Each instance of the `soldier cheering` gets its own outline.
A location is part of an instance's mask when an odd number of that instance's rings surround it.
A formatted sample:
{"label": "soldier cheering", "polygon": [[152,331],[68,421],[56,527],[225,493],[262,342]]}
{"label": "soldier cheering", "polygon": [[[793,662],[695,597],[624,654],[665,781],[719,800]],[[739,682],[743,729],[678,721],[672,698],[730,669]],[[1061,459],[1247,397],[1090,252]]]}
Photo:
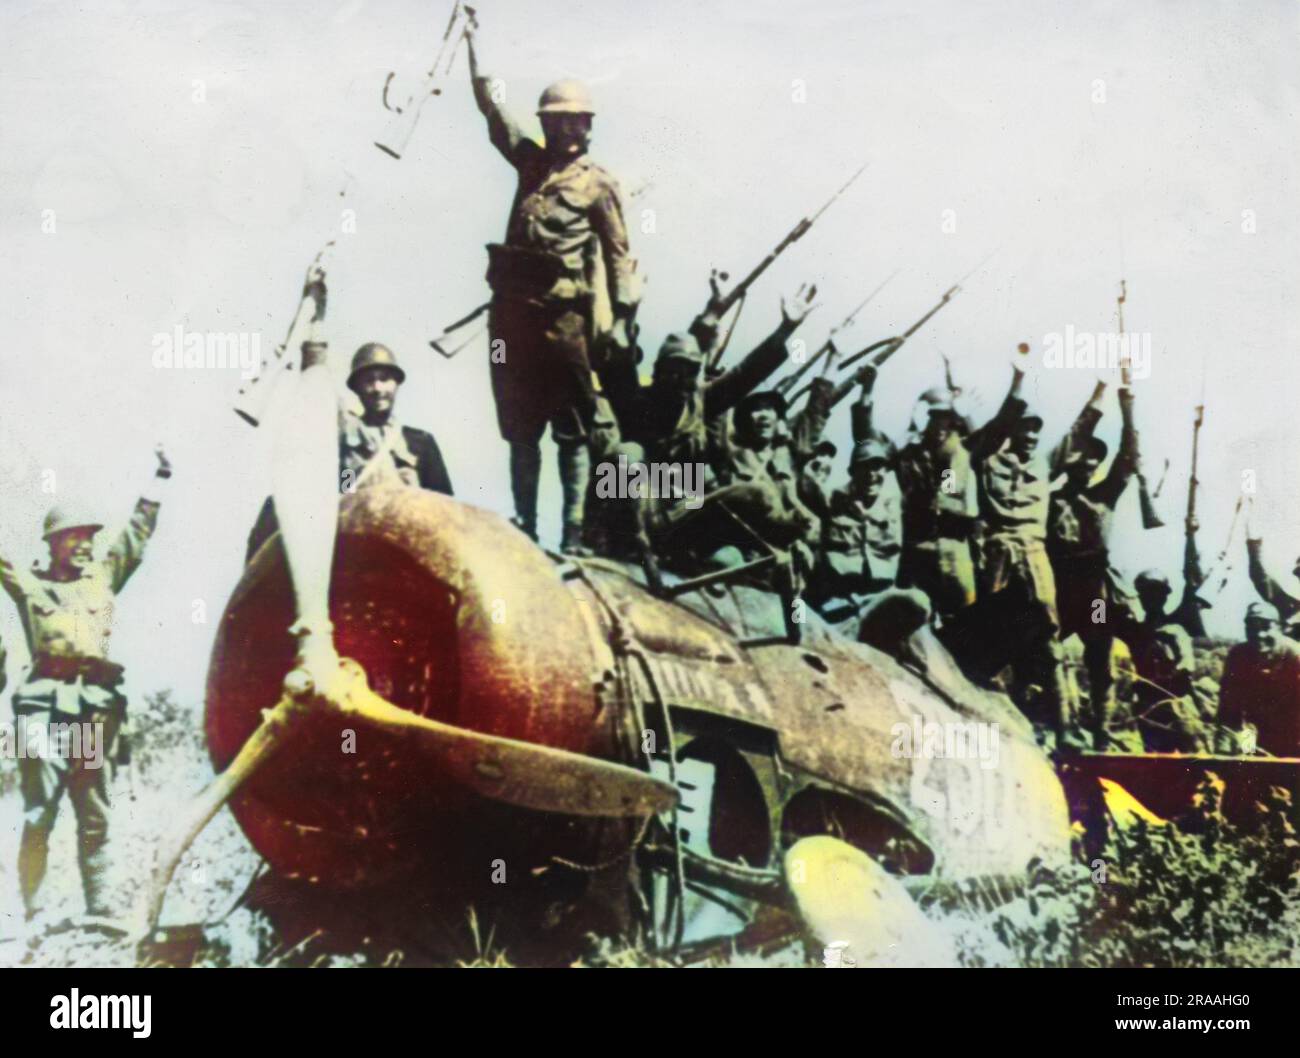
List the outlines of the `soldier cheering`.
{"label": "soldier cheering", "polygon": [[[1248,501],[1248,516],[1246,538],[1249,575],[1251,582],[1264,601],[1275,607],[1284,623],[1288,635],[1292,638],[1300,637],[1300,598],[1288,591],[1268,573],[1262,559],[1262,537],[1255,531],[1253,516],[1253,496]],[[1300,557],[1293,566],[1292,574],[1300,580]]]}
{"label": "soldier cheering", "polygon": [[[633,272],[619,191],[615,179],[586,156],[594,113],[585,87],[576,81],[559,81],[542,92],[538,112],[544,135],[543,144],[526,136],[498,103],[493,83],[479,72],[474,33],[467,30],[471,76],[476,103],[486,119],[491,142],[519,174],[504,244],[489,244],[488,282],[494,294],[489,319],[492,353],[490,369],[501,437],[510,444],[510,472],[517,527],[536,540],[537,496],[541,457],[539,443],[548,421],[558,446],[563,499],[562,550],[582,554],[582,526],[591,467],[589,441],[596,410],[589,351],[599,340],[626,349],[628,322],[634,310]],[[604,317],[613,317],[608,336],[597,332]]]}
{"label": "soldier cheering", "polygon": [[1126,386],[1118,390],[1122,424],[1119,450],[1107,473],[1098,482],[1092,482],[1108,453],[1106,444],[1094,436],[1106,384],[1099,381],[1090,400],[1052,457],[1052,477],[1064,476],[1064,484],[1051,495],[1048,523],[1048,550],[1056,580],[1062,640],[1076,633],[1083,645],[1091,708],[1089,724],[1095,750],[1107,749],[1106,729],[1115,710],[1112,652],[1117,629],[1122,633],[1125,615],[1119,612],[1107,613],[1107,607],[1117,610],[1129,595],[1109,561],[1109,539],[1115,509],[1138,467],[1138,437],[1134,427],[1131,390]]}
{"label": "soldier cheering", "polygon": [[[103,523],[58,505],[47,514],[43,532],[51,556],[47,569],[21,570],[0,556],[0,582],[18,607],[32,659],[30,673],[14,695],[14,712],[27,738],[54,723],[97,725],[100,753],[73,758],[51,751],[42,756],[26,756],[19,760],[24,816],[18,867],[21,893],[29,919],[38,911],[37,896],[46,871],[49,838],[64,790],[71,798],[79,832],[79,858],[88,915],[110,917],[105,881],[110,785],[109,769],[105,765],[125,716],[127,703],[120,691],[123,668],[107,659],[115,598],[142,560],[144,547],[155,529],[159,500],[142,496],[129,522],[103,560],[95,560],[92,544]],[[171,476],[171,465],[160,448],[155,481],[159,486]]]}

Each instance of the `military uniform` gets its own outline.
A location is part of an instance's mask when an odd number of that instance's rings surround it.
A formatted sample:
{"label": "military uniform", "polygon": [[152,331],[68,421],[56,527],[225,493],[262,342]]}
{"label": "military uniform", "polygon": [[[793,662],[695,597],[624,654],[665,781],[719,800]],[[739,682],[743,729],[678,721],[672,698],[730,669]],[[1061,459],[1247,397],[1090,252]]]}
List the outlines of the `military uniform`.
{"label": "military uniform", "polygon": [[[1122,426],[1119,450],[1102,480],[1079,488],[1069,482],[1051,496],[1048,520],[1048,551],[1055,577],[1062,640],[1076,633],[1083,645],[1092,712],[1088,726],[1093,731],[1095,748],[1104,748],[1106,726],[1115,708],[1112,656],[1116,633],[1129,625],[1131,594],[1110,565],[1108,544],[1115,508],[1138,467],[1137,435],[1133,425],[1131,391],[1119,390]],[[1100,386],[1052,457],[1052,476],[1065,474],[1072,460],[1083,458],[1088,450],[1105,457],[1105,446],[1092,435],[1102,414],[1096,404],[1104,387]]]}
{"label": "military uniform", "polygon": [[[952,431],[937,449],[920,437],[910,440],[898,453],[896,472],[902,496],[902,521],[903,543],[898,580],[900,586],[918,588],[928,596],[935,611],[949,623],[975,602],[977,588],[973,546],[979,514],[978,486],[972,457],[991,450],[1000,444],[1017,413],[1017,405],[1007,402],[984,428],[963,436],[959,430]],[[956,415],[949,400],[934,394],[931,414],[943,412]]]}
{"label": "military uniform", "polygon": [[[436,439],[426,431],[403,425],[391,415],[382,423],[369,423],[352,408],[339,408],[339,441],[340,489],[345,492],[376,485],[406,485],[453,496],[452,485]],[[379,366],[391,367],[398,373],[399,383],[406,377],[388,350],[374,345],[362,346],[354,357],[348,385],[354,387],[357,376],[369,368]],[[267,497],[249,537],[246,552],[246,563],[251,561],[264,542],[276,533],[278,525],[273,499]],[[377,348],[383,351],[377,355],[372,351]]]}
{"label": "military uniform", "polygon": [[[762,454],[734,441],[726,427],[727,414],[751,398],[751,391],[786,361],[786,341],[798,325],[784,319],[772,334],[734,366],[682,396],[657,381],[642,386],[629,356],[613,359],[601,372],[602,384],[618,420],[624,441],[635,445],[643,460],[666,464],[705,463],[708,492],[699,507],[691,510],[679,501],[650,498],[642,506],[648,530],[666,550],[710,553],[728,545],[752,551],[757,543],[736,521],[736,516],[773,546],[784,547],[796,542],[807,521],[793,518],[788,499],[797,495],[795,458],[786,444],[778,443]],[[703,366],[704,357],[692,335],[670,335],[659,354],[660,361],[681,357]]]}
{"label": "military uniform", "polygon": [[107,658],[116,597],[142,560],[144,548],[155,527],[160,503],[141,497],[130,520],[105,557],[76,578],[62,581],[39,569],[21,570],[0,557],[0,582],[19,610],[32,659],[31,669],[14,696],[14,714],[27,729],[58,723],[101,724],[99,768],[85,757],[50,756],[20,759],[20,779],[25,813],[19,860],[20,888],[29,911],[35,908],[37,893],[46,872],[49,839],[64,790],[71,799],[78,826],[80,864],[87,912],[102,916],[110,912],[105,889],[111,777],[108,763],[128,705],[120,690],[124,670]]}
{"label": "military uniform", "polygon": [[[583,520],[590,464],[587,446],[596,411],[590,352],[597,335],[596,318],[606,313],[627,318],[634,304],[634,273],[617,181],[585,154],[558,158],[524,133],[493,98],[488,77],[476,77],[473,82],[477,105],[486,118],[491,142],[515,169],[519,178],[503,244],[489,246],[488,282],[493,292],[488,324],[493,348],[490,369],[500,434],[511,446],[511,477],[518,524],[535,537],[540,441],[548,422],[560,450],[566,539],[571,539]],[[591,113],[586,103],[547,102],[559,85],[543,95],[541,111]]]}
{"label": "military uniform", "polygon": [[[1263,540],[1247,538],[1248,571],[1251,582],[1263,600],[1276,608],[1289,636],[1294,639],[1300,636],[1300,599],[1286,591],[1277,580],[1271,577],[1263,565],[1261,553]],[[1300,560],[1297,559],[1296,568],[1300,569]]]}
{"label": "military uniform", "polygon": [[1249,643],[1240,643],[1230,649],[1225,660],[1220,686],[1218,721],[1226,730],[1239,731],[1248,723],[1256,728],[1256,747],[1274,756],[1300,757],[1300,647],[1282,638],[1276,651],[1266,653]]}
{"label": "military uniform", "polygon": [[[1139,678],[1134,689],[1135,714],[1133,721],[1146,751],[1193,753],[1212,751],[1212,740],[1199,706],[1194,685],[1195,653],[1191,637],[1181,625],[1163,615],[1149,616],[1146,621],[1129,635],[1134,668]],[[1112,724],[1112,731],[1123,736],[1124,723]]]}
{"label": "military uniform", "polygon": [[[1047,458],[1038,451],[1023,459],[1004,436],[999,445],[982,450],[976,458],[982,528],[981,536],[978,620],[986,631],[987,669],[995,672],[1010,662],[1013,679],[1013,696],[1033,722],[1061,738],[1066,730],[1067,693],[1059,633],[1055,578],[1046,548],[1049,491],[1052,478]],[[1024,401],[1009,395],[1001,413],[1009,428],[1028,417]]]}

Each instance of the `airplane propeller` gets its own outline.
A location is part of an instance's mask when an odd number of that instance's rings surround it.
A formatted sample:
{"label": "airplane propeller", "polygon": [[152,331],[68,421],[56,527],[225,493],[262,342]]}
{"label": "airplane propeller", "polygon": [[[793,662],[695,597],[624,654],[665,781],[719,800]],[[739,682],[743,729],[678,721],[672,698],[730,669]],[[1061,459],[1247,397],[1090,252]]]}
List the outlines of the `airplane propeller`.
{"label": "airplane propeller", "polygon": [[[310,339],[302,343],[302,367],[276,416],[273,446],[273,497],[292,584],[297,618],[289,631],[298,641],[296,666],[286,675],[282,695],[223,772],[191,802],[160,846],[146,905],[145,936],[157,925],[171,878],[189,846],[218,811],[282,746],[305,718],[326,713],[408,739],[444,773],[488,798],[535,810],[596,817],[642,817],[670,809],[679,798],[674,786],[631,767],[569,751],[456,727],[402,709],[370,690],[362,666],[337,654],[329,614],[329,590],[338,523],[337,402],[324,344]],[[314,322],[324,317],[324,273],[313,265],[304,297],[315,300]]]}

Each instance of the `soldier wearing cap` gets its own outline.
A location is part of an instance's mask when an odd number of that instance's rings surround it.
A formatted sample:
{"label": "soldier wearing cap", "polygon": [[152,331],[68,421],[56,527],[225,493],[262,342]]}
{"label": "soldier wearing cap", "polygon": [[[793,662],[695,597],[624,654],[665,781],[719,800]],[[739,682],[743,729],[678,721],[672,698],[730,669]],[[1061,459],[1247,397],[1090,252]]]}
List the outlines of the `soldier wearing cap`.
{"label": "soldier wearing cap", "polygon": [[[1135,715],[1130,717],[1117,708],[1110,725],[1111,740],[1124,749],[1144,748],[1149,752],[1205,752],[1212,746],[1195,683],[1196,658],[1192,638],[1167,609],[1172,590],[1168,579],[1161,570],[1147,569],[1133,580],[1143,614],[1141,622],[1126,633],[1136,678],[1133,696]],[[1134,745],[1134,736],[1140,736],[1141,746]]]}
{"label": "soldier wearing cap", "polygon": [[[642,512],[648,534],[658,537],[672,536],[680,531],[700,542],[711,540],[715,531],[722,532],[728,543],[738,530],[735,521],[718,506],[720,502],[743,518],[747,514],[762,522],[777,503],[757,484],[725,478],[717,472],[718,438],[727,432],[719,428],[730,411],[740,417],[741,404],[748,410],[755,400],[752,391],[787,361],[786,343],[812,308],[812,292],[802,287],[792,299],[781,299],[782,321],[767,338],[733,366],[713,378],[705,379],[705,357],[694,335],[683,333],[669,334],[657,354],[651,383],[641,384],[631,355],[614,355],[601,371],[602,388],[617,419],[623,443],[636,448],[602,454],[605,459],[624,457],[668,464],[705,463],[707,485],[737,485],[694,509],[679,502],[644,504]],[[781,399],[763,395],[757,403]]]}
{"label": "soldier wearing cap", "polygon": [[[79,860],[87,914],[106,917],[113,914],[105,879],[110,805],[110,769],[106,766],[125,718],[127,702],[120,689],[124,670],[107,658],[116,597],[137,568],[156,525],[162,483],[171,477],[171,464],[159,448],[155,487],[138,500],[130,520],[101,560],[94,556],[94,540],[103,523],[60,504],[46,515],[43,534],[50,553],[48,567],[23,570],[0,556],[0,583],[18,607],[32,659],[30,671],[14,695],[13,705],[23,745],[47,741],[45,756],[21,756],[19,766],[24,816],[18,864],[20,890],[29,919],[39,910],[38,895],[46,872],[49,840],[64,791],[70,796],[77,822]],[[71,756],[47,742],[51,724],[95,725],[97,752]]]}
{"label": "soldier wearing cap", "polygon": [[1027,345],[1022,344],[1013,365],[1013,382],[1001,412],[1010,422],[1010,429],[999,445],[987,447],[975,456],[982,524],[979,620],[989,635],[984,637],[986,673],[1011,665],[1012,695],[1043,735],[1060,747],[1076,739],[1067,729],[1068,694],[1059,637],[1055,579],[1046,548],[1051,473],[1047,458],[1038,450],[1042,421],[1019,395],[1029,361]]}
{"label": "soldier wearing cap", "polygon": [[976,599],[975,544],[980,515],[975,460],[995,451],[1005,440],[1022,407],[1016,396],[1024,368],[1017,362],[1010,394],[993,418],[975,430],[955,406],[952,392],[943,387],[931,387],[918,397],[910,437],[897,454],[896,474],[900,490],[903,539],[898,578],[899,586],[923,590],[939,618],[944,639],[963,666],[972,667],[983,649],[966,634],[970,610]]}
{"label": "soldier wearing cap", "polygon": [[[1262,555],[1263,539],[1253,531],[1253,525],[1248,525],[1246,542],[1248,562],[1248,571],[1251,582],[1263,600],[1273,606],[1278,612],[1288,635],[1292,638],[1300,637],[1300,598],[1285,589],[1282,584],[1271,576],[1263,564]],[[1300,558],[1297,558],[1292,569],[1293,576],[1300,580]]]}
{"label": "soldier wearing cap", "polygon": [[1280,613],[1271,603],[1257,602],[1250,603],[1245,616],[1245,642],[1232,646],[1225,660],[1220,686],[1218,719],[1223,735],[1221,747],[1227,752],[1251,753],[1260,750],[1276,757],[1300,757],[1300,648],[1282,634]]}
{"label": "soldier wearing cap", "polygon": [[860,399],[851,407],[854,446],[849,460],[849,485],[832,493],[824,523],[817,569],[808,597],[818,606],[831,599],[847,600],[876,593],[895,584],[902,543],[902,524],[897,492],[890,481],[896,460],[894,445],[873,426],[871,393],[875,370],[862,379]]}
{"label": "soldier wearing cap", "polygon": [[472,82],[477,105],[487,120],[490,141],[517,171],[518,183],[503,244],[490,244],[488,281],[493,293],[489,324],[492,341],[491,378],[501,436],[509,443],[511,483],[518,527],[536,540],[537,498],[541,456],[539,444],[548,422],[557,443],[563,496],[562,550],[583,553],[581,538],[591,466],[588,444],[596,413],[591,351],[596,345],[627,349],[629,322],[635,307],[634,271],[617,182],[587,155],[594,111],[585,87],[575,81],[559,81],[543,91],[538,110],[545,140],[540,143],[524,134],[498,102],[490,78],[480,75],[473,32],[467,34]]}
{"label": "soldier wearing cap", "polygon": [[1111,568],[1108,545],[1115,510],[1138,466],[1138,440],[1133,420],[1131,389],[1122,386],[1118,394],[1122,423],[1119,450],[1105,476],[1093,482],[1109,451],[1105,443],[1095,436],[1106,386],[1101,380],[1070,431],[1052,454],[1051,473],[1054,479],[1064,478],[1062,486],[1052,493],[1049,506],[1047,547],[1056,583],[1062,641],[1076,633],[1082,643],[1091,709],[1086,725],[1097,751],[1106,749],[1106,727],[1115,708],[1113,657],[1115,638],[1128,626],[1124,609],[1132,598],[1121,577]]}
{"label": "soldier wearing cap", "polygon": [[[431,433],[401,424],[393,413],[398,392],[406,377],[394,353],[384,345],[372,342],[362,345],[353,356],[346,386],[356,395],[361,410],[340,406],[339,420],[340,493],[352,493],[359,488],[382,484],[417,487],[452,496],[452,485],[437,442]],[[261,547],[279,528],[272,498],[267,497],[247,541],[246,562],[250,562]],[[308,287],[316,286],[321,304],[325,299],[324,274],[314,269],[309,276]]]}

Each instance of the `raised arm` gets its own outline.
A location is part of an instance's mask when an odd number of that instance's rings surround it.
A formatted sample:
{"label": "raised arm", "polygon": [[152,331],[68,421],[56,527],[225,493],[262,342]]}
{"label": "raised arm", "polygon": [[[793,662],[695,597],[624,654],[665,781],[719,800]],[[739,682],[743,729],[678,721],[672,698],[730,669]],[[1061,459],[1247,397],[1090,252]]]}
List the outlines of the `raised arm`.
{"label": "raised arm", "polygon": [[1017,357],[1012,360],[1013,373],[1011,385],[1003,402],[996,414],[985,424],[973,432],[965,442],[974,460],[979,460],[986,458],[999,449],[1026,408],[1026,403],[1020,395],[1028,364],[1029,347],[1022,343],[1018,350]]}
{"label": "raised arm", "polygon": [[1091,396],[1064,437],[1053,450],[1050,461],[1051,472],[1054,477],[1062,473],[1072,454],[1078,452],[1086,441],[1093,437],[1098,423],[1102,417],[1101,403],[1107,387],[1105,381],[1098,380]]}
{"label": "raised arm", "polygon": [[783,364],[787,355],[786,342],[804,320],[813,307],[814,289],[801,287],[793,299],[781,298],[782,319],[780,324],[763,342],[744,357],[741,361],[705,385],[705,413],[707,418],[713,418],[731,409],[748,393],[757,388]]}
{"label": "raised arm", "polygon": [[171,464],[160,447],[156,452],[158,463],[153,486],[139,499],[128,523],[111,546],[105,561],[110,573],[111,586],[114,593],[120,592],[141,562],[145,546],[155,529],[163,486],[169,481],[172,473]]}
{"label": "raised arm", "polygon": [[476,104],[486,119],[491,142],[510,164],[517,167],[523,152],[541,149],[540,145],[526,135],[494,97],[492,79],[479,71],[475,32],[470,28],[466,33],[471,81]]}
{"label": "raised arm", "polygon": [[1248,532],[1246,541],[1248,562],[1248,574],[1252,584],[1263,599],[1277,608],[1284,618],[1288,618],[1300,610],[1300,600],[1288,593],[1265,569],[1262,559],[1262,538],[1252,538]]}
{"label": "raised arm", "polygon": [[1119,388],[1118,395],[1121,414],[1121,432],[1118,452],[1100,486],[1100,499],[1112,507],[1117,503],[1138,468],[1139,462],[1138,435],[1134,424],[1132,391],[1128,386]]}

